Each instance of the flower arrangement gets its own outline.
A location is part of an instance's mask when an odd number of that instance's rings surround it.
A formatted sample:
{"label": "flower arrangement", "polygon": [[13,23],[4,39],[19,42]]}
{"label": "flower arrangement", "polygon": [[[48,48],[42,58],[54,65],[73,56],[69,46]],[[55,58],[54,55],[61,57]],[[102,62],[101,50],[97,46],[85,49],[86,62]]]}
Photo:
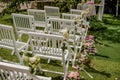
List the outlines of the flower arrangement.
{"label": "flower arrangement", "polygon": [[80,80],[81,79],[80,76],[79,71],[78,73],[79,67],[77,66],[73,66],[74,70],[74,71],[69,72],[67,75],[67,80]]}
{"label": "flower arrangement", "polygon": [[67,29],[63,29],[59,32],[63,34],[65,40],[67,40],[69,37],[69,30]]}
{"label": "flower arrangement", "polygon": [[35,55],[31,57],[29,57],[27,53],[23,53],[23,56],[22,56],[25,62],[28,62],[29,68],[30,66],[30,71],[32,74],[36,74],[37,68],[39,67],[40,63],[40,57],[37,55]]}
{"label": "flower arrangement", "polygon": [[85,44],[84,42],[83,46],[80,57],[78,58],[78,62],[79,62],[87,66],[90,66],[91,60],[89,58],[89,54],[94,55],[95,55],[96,52],[97,54],[97,49],[95,47],[94,42],[95,44],[95,39],[93,35],[88,35],[85,40]]}
{"label": "flower arrangement", "polygon": [[86,42],[84,46],[84,48],[85,48],[87,53],[95,55],[96,52],[97,54],[97,49],[95,47],[94,42],[95,44],[95,39],[93,35],[90,35],[86,36],[86,41],[85,39]]}
{"label": "flower arrangement", "polygon": [[87,8],[83,11],[82,10],[81,16],[82,14],[82,18],[85,18],[87,14],[91,11],[92,7],[93,6],[90,6]]}

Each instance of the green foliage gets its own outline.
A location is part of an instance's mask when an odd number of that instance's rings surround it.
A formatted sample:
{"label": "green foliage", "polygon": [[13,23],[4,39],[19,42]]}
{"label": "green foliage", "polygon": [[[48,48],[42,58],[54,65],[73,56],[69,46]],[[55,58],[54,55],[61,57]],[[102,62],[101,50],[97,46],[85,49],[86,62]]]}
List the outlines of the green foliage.
{"label": "green foliage", "polygon": [[107,28],[102,22],[103,21],[98,20],[96,16],[94,16],[89,19],[89,20],[91,28],[89,29],[92,31],[99,31],[104,29],[108,29]]}
{"label": "green foliage", "polygon": [[[20,4],[26,1],[29,1],[27,0],[9,0],[7,4],[9,4],[7,6],[3,11],[1,15],[2,16],[6,14],[10,14],[14,12],[18,12],[20,8]],[[3,1],[5,0],[0,0]]]}
{"label": "green foliage", "polygon": [[55,6],[58,6],[59,7],[61,12],[69,12],[69,9],[72,8],[76,8],[77,4],[79,1],[80,0],[56,0],[55,2]]}
{"label": "green foliage", "polygon": [[94,0],[95,3],[98,4],[102,1],[100,0]]}
{"label": "green foliage", "polygon": [[120,25],[119,20],[112,16],[107,16],[107,18],[103,18],[103,21],[100,21],[95,18],[97,17],[92,17],[90,20],[89,18],[90,24],[91,27],[89,32],[91,33],[89,34],[92,34],[98,38],[96,39],[109,40],[115,42],[120,42]]}

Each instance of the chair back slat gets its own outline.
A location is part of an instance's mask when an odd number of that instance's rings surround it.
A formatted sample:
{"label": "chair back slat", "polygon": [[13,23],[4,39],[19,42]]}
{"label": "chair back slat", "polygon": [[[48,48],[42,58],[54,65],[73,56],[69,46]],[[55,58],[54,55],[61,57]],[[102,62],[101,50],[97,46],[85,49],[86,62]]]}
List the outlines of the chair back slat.
{"label": "chair back slat", "polygon": [[62,13],[62,18],[64,19],[68,19],[75,20],[75,18],[82,19],[81,15],[73,14],[66,13]]}
{"label": "chair back slat", "polygon": [[61,45],[63,41],[63,36],[53,35],[51,34],[33,33],[32,32],[28,34],[30,38],[30,42],[31,48],[33,53],[37,53],[42,55],[53,56],[55,57],[56,56],[62,57],[63,56],[62,53]]}
{"label": "chair back slat", "polygon": [[70,31],[70,32],[75,30],[75,23],[74,25],[75,21],[74,20],[62,19],[55,18],[52,18],[48,19],[49,24],[51,24],[50,31],[50,33],[59,34],[60,32],[60,30],[65,29],[69,29]]}
{"label": "chair back slat", "polygon": [[35,20],[35,21],[39,21],[44,22],[46,21],[46,14],[45,10],[41,10],[31,9],[26,10],[28,11],[28,15],[33,15]]}
{"label": "chair back slat", "polygon": [[60,16],[59,7],[48,6],[44,6],[44,10],[46,10],[46,14],[49,19],[49,17],[56,18],[60,18]]}
{"label": "chair back slat", "polygon": [[35,29],[34,21],[34,17],[30,15],[18,14],[12,13],[13,20],[15,28],[17,28],[19,30],[30,30],[30,31]]}
{"label": "chair back slat", "polygon": [[13,30],[14,29],[10,26],[8,26],[0,24],[0,44],[3,45],[14,47],[15,41]]}
{"label": "chair back slat", "polygon": [[81,15],[81,14],[83,10],[71,9],[70,8],[70,13],[73,14]]}
{"label": "chair back slat", "polygon": [[51,78],[43,77],[41,76],[37,77],[37,76],[30,73],[29,71],[29,67],[24,66],[16,64],[7,63],[3,62],[0,62],[0,80],[51,80]]}

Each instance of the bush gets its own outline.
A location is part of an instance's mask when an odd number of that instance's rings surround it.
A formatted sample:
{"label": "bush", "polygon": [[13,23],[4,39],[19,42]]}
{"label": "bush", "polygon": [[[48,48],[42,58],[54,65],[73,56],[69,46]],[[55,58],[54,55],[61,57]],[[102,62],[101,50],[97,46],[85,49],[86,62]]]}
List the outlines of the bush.
{"label": "bush", "polygon": [[101,22],[103,21],[98,20],[96,16],[94,16],[89,19],[90,25],[91,26],[90,31],[98,31],[103,30],[108,28],[104,25],[105,24]]}

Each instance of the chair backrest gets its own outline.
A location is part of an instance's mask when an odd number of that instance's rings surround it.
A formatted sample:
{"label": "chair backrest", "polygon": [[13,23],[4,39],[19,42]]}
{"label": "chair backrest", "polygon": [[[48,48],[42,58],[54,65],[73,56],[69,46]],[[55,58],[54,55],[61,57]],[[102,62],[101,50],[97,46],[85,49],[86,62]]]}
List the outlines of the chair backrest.
{"label": "chair backrest", "polygon": [[47,34],[41,33],[29,32],[31,33],[28,33],[30,40],[30,46],[32,50],[33,53],[37,53],[38,54],[43,55],[43,58],[45,54],[46,55],[50,57],[50,56],[55,57],[61,57],[65,58],[63,57],[64,55],[62,52],[62,45],[64,40],[63,36],[55,35],[51,34]]}
{"label": "chair backrest", "polygon": [[81,15],[81,14],[83,10],[71,9],[70,10],[71,15],[72,14],[76,14]]}
{"label": "chair backrest", "polygon": [[81,19],[82,18],[81,15],[73,14],[66,13],[62,13],[62,18],[64,19],[68,19],[75,20],[75,18]]}
{"label": "chair backrest", "polygon": [[51,18],[49,17],[56,18],[60,18],[60,16],[59,7],[48,6],[44,6],[44,10],[46,10],[46,12],[47,18]]}
{"label": "chair backrest", "polygon": [[13,22],[16,29],[19,30],[33,31],[35,30],[34,18],[35,17],[30,15],[18,14],[12,13]]}
{"label": "chair backrest", "polygon": [[29,71],[29,67],[16,64],[7,63],[3,62],[0,62],[0,80],[51,80],[51,78],[45,77],[41,77],[43,76],[37,77],[36,75],[32,75]]}
{"label": "chair backrest", "polygon": [[28,14],[29,15],[33,15],[35,20],[35,22],[41,23],[45,24],[47,19],[46,15],[46,11],[44,10],[39,10],[33,9],[29,9],[27,10]]}
{"label": "chair backrest", "polygon": [[14,46],[15,42],[14,34],[13,30],[12,26],[11,26],[0,24],[0,46],[11,48],[9,47],[15,47],[15,44]]}
{"label": "chair backrest", "polygon": [[48,20],[49,24],[51,24],[50,30],[50,34],[51,33],[55,34],[53,33],[59,34],[60,32],[60,30],[64,29],[68,29],[70,32],[74,30],[75,28],[75,21],[74,20],[62,19],[55,18],[51,18],[49,19]]}

